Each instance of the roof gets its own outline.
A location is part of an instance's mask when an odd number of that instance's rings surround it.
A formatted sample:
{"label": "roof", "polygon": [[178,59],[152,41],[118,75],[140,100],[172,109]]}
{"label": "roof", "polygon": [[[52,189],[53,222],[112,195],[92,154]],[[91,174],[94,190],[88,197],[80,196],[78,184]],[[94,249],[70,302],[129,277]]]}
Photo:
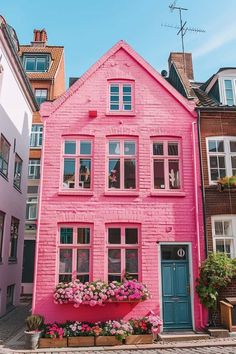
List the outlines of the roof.
{"label": "roof", "polygon": [[197,106],[206,107],[220,107],[219,103],[208,95],[207,93],[199,88],[194,88],[193,90],[198,99],[197,104]]}
{"label": "roof", "polygon": [[38,79],[38,80],[42,79],[46,79],[50,80],[54,78],[56,74],[58,68],[63,54],[64,48],[65,47],[59,46],[47,46],[43,47],[27,45],[21,45],[19,55],[22,56],[25,54],[50,54],[51,56],[52,62],[48,71],[46,72],[27,72],[27,76],[31,79]]}
{"label": "roof", "polygon": [[167,92],[171,94],[174,99],[176,100],[187,110],[195,117],[196,116],[194,111],[195,105],[182,96],[178,91],[174,89],[172,85],[170,84],[148,63],[127,43],[123,40],[120,40],[110,49],[78,79],[65,93],[53,102],[44,102],[41,106],[41,115],[45,117],[49,116],[54,112],[70,97],[79,90],[79,89],[89,77],[95,73],[107,60],[121,49],[125,51],[145,70],[160,84],[165,88]]}
{"label": "roof", "polygon": [[[170,71],[170,75],[173,70],[178,77],[180,81],[185,92],[186,98],[191,99],[195,98],[195,94],[193,89],[192,88],[191,83],[186,74],[183,68],[178,65],[174,62],[171,63]],[[171,80],[167,80],[170,82],[171,84]]]}

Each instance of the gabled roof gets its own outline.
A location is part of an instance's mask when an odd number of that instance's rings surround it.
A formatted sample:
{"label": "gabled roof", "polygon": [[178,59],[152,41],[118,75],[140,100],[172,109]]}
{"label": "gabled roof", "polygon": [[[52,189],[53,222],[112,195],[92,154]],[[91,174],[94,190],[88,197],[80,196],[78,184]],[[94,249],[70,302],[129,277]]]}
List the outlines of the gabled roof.
{"label": "gabled roof", "polygon": [[171,94],[178,102],[194,116],[196,115],[194,111],[195,105],[187,100],[166,81],[152,66],[148,63],[129,45],[124,41],[122,40],[118,42],[109,50],[94,64],[83,74],[77,82],[72,86],[61,96],[53,102],[44,102],[41,106],[41,112],[42,116],[48,116],[54,112],[71,96],[77,91],[90,76],[94,73],[112,56],[121,49],[125,50],[130,56],[152,76],[159,83],[165,88],[167,92]]}
{"label": "gabled roof", "polygon": [[218,107],[220,106],[218,102],[211,97],[204,91],[199,88],[195,88],[193,89],[198,99],[197,106],[204,107]]}
{"label": "gabled roof", "polygon": [[19,55],[22,56],[25,54],[50,54],[51,58],[52,61],[48,71],[46,72],[27,72],[27,77],[28,75],[29,79],[34,79],[38,80],[42,79],[46,79],[50,80],[54,78],[60,63],[63,53],[64,47],[60,46],[47,46],[43,47],[26,45],[21,45]]}
{"label": "gabled roof", "polygon": [[[175,62],[172,62],[170,68],[168,81],[174,85],[173,80],[177,81],[178,79],[179,81],[179,85],[183,87],[180,88],[186,98],[191,99],[196,98],[189,79],[188,78],[184,71],[184,69],[179,66],[177,66]],[[175,85],[173,86],[177,88]],[[171,77],[172,75],[172,79]],[[174,77],[175,75],[175,79]]]}

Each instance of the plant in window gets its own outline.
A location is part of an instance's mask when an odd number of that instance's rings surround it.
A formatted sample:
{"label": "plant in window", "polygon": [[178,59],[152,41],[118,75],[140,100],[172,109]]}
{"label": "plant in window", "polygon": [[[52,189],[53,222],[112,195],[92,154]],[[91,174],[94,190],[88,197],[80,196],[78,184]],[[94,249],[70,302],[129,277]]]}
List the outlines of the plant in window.
{"label": "plant in window", "polygon": [[125,300],[145,300],[149,298],[150,296],[149,292],[146,286],[135,279],[131,280],[125,280],[123,284],[120,285],[115,291],[115,298],[120,301]]}
{"label": "plant in window", "polygon": [[220,191],[222,191],[226,188],[236,188],[236,176],[232,176],[228,177],[229,176],[221,178],[217,181],[219,188]]}

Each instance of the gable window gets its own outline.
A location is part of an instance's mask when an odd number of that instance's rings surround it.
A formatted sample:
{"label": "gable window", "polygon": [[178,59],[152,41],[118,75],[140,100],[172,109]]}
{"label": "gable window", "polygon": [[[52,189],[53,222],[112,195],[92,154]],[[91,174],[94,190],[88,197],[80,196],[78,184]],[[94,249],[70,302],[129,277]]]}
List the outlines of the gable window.
{"label": "gable window", "polygon": [[133,91],[134,87],[133,83],[127,82],[110,82],[109,85],[109,110],[112,112],[128,112],[133,111],[134,107],[133,106],[133,95],[134,97]]}
{"label": "gable window", "polygon": [[228,176],[236,175],[236,137],[213,137],[211,138],[207,138],[208,165],[209,177],[210,183],[215,183],[219,179]]}
{"label": "gable window", "polygon": [[91,227],[87,225],[81,225],[77,226],[61,226],[59,232],[59,282],[69,282],[73,280],[78,279],[82,282],[90,281],[91,264]]}
{"label": "gable window", "polygon": [[11,222],[11,232],[10,243],[9,256],[9,260],[12,261],[16,261],[17,257],[17,247],[19,231],[19,220],[14,217],[12,217]]}
{"label": "gable window", "polygon": [[37,197],[28,197],[26,207],[26,219],[29,220],[36,220],[37,218],[37,207],[38,201]]}
{"label": "gable window", "polygon": [[221,99],[222,104],[225,105],[231,106],[236,105],[236,78],[230,77],[223,77],[219,78],[220,89]]}
{"label": "gable window", "polygon": [[180,173],[180,142],[175,140],[169,140],[155,139],[152,144],[152,149],[153,171],[153,183],[154,189],[159,189],[168,190],[179,189],[181,188]]}
{"label": "gable window", "polygon": [[16,188],[20,190],[21,189],[21,185],[22,169],[22,163],[23,163],[20,157],[16,154],[15,157],[14,174],[14,181],[13,183]]}
{"label": "gable window", "polygon": [[133,278],[138,280],[139,276],[139,231],[137,227],[129,225],[125,226],[109,226],[107,229],[107,250],[108,282],[115,281],[121,282],[125,277]]}
{"label": "gable window", "polygon": [[212,224],[213,246],[213,250],[216,252],[221,252],[225,253],[231,258],[235,258],[236,254],[235,249],[236,224],[236,216],[232,217],[233,216],[222,215],[224,216],[216,216],[212,217]]}
{"label": "gable window", "polygon": [[2,251],[3,243],[4,231],[4,227],[5,213],[1,211],[0,212],[0,263],[2,260]]}
{"label": "gable window", "polygon": [[67,140],[64,142],[63,161],[63,189],[91,189],[92,162],[92,141],[79,139],[80,140]]}
{"label": "gable window", "polygon": [[36,125],[32,125],[31,135],[30,140],[30,147],[35,147],[37,148],[42,146],[42,142],[43,126],[38,124],[34,124]]}
{"label": "gable window", "polygon": [[3,135],[1,135],[0,140],[0,173],[6,177],[8,176],[8,169],[10,150],[10,145],[6,139],[5,139]]}
{"label": "gable window", "polygon": [[31,179],[39,179],[40,177],[40,159],[31,159],[29,160],[28,171],[28,178]]}
{"label": "gable window", "polygon": [[35,89],[35,96],[36,100],[39,105],[45,101],[47,100],[48,92],[48,90],[46,89]]}
{"label": "gable window", "polygon": [[49,67],[49,63],[50,59],[49,60],[49,55],[24,55],[23,60],[24,67],[27,73],[28,72],[47,72]]}
{"label": "gable window", "polygon": [[113,139],[108,141],[108,189],[112,189],[127,190],[136,189],[136,141],[123,139]]}

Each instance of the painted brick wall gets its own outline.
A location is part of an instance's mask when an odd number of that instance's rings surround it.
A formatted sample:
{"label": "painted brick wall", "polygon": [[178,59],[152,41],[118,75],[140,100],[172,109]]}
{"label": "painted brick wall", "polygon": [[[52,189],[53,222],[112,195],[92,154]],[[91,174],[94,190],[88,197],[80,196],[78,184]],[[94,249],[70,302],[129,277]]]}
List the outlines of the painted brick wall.
{"label": "painted brick wall", "polygon": [[[159,242],[187,242],[191,243],[193,281],[197,277],[198,258],[194,185],[194,170],[192,124],[196,119],[190,112],[125,51],[121,48],[117,53],[113,55],[71,95],[50,117],[46,118],[44,128],[44,139],[43,164],[37,252],[37,261],[33,312],[44,314],[47,321],[72,319],[101,320],[112,318],[127,318],[146,315],[151,309],[160,311],[160,249]],[[93,279],[106,279],[107,270],[106,259],[105,226],[109,223],[139,223],[141,228],[141,259],[142,265],[141,280],[146,283],[152,294],[151,299],[137,305],[127,304],[110,304],[103,308],[80,307],[77,311],[70,305],[61,306],[53,304],[52,295],[53,289],[58,280],[56,274],[58,251],[58,223],[94,223],[93,244]],[[62,138],[62,134],[87,135],[94,135],[94,189],[92,195],[59,195],[60,186]],[[124,196],[106,195],[106,139],[108,135],[133,136],[138,137],[138,195]],[[182,143],[182,159],[184,194],[168,196],[151,195],[151,136],[181,137]],[[106,80],[114,78],[135,80],[135,107],[136,115],[131,117],[106,115],[108,85]],[[197,328],[201,325],[200,312],[201,307],[196,295],[192,293],[194,304],[195,323]],[[201,257],[204,257],[201,200],[199,199],[200,212],[199,217],[201,244]],[[98,110],[97,118],[88,118],[88,110]],[[198,170],[198,184],[197,189],[200,197],[200,183]],[[171,86],[170,91],[175,92]]]}

